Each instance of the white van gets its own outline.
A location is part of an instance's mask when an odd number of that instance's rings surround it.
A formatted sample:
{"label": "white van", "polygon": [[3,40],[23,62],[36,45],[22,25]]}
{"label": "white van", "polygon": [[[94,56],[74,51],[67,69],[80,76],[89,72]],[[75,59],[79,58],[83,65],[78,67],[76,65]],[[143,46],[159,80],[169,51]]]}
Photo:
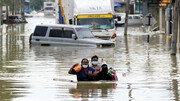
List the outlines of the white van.
{"label": "white van", "polygon": [[[131,14],[129,15],[128,16],[128,25],[142,25],[143,23],[142,22],[142,18],[143,18],[141,14]],[[122,18],[118,21],[116,18],[116,26],[120,25],[124,25],[125,23],[125,18],[126,14],[124,13],[117,13],[116,16]]]}
{"label": "white van", "polygon": [[37,44],[44,46],[57,45],[63,45],[68,46],[66,45],[75,46],[86,46],[99,47],[114,46],[114,43],[109,40],[104,40],[96,38],[95,38],[91,31],[90,32],[89,28],[80,26],[70,25],[57,24],[55,25],[37,25],[34,32],[30,37],[30,44],[34,45]]}

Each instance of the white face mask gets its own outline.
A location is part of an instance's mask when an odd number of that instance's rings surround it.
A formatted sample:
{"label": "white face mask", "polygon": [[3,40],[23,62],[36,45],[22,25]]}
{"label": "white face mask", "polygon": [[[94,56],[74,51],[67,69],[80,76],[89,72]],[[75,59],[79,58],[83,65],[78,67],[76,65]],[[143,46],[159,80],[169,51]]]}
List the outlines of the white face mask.
{"label": "white face mask", "polygon": [[82,67],[86,69],[87,67],[88,69],[88,65],[82,65]]}
{"label": "white face mask", "polygon": [[98,61],[92,61],[92,65],[98,65]]}

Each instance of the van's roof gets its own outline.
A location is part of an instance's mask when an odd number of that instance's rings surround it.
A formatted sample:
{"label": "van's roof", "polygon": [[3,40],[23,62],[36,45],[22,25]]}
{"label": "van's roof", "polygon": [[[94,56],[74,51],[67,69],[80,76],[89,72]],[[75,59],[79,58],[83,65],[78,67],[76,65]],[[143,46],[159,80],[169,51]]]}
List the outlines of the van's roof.
{"label": "van's roof", "polygon": [[142,16],[142,14],[130,14],[127,16]]}
{"label": "van's roof", "polygon": [[36,25],[38,26],[42,26],[55,27],[65,27],[78,28],[89,28],[87,27],[75,25],[71,25],[63,24],[42,24],[40,25]]}

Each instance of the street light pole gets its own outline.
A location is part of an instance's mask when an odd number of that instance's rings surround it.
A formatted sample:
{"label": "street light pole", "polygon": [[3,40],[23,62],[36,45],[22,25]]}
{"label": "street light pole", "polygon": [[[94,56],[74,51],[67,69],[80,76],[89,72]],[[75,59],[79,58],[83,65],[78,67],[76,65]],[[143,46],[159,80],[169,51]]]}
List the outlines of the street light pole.
{"label": "street light pole", "polygon": [[130,0],[127,0],[126,5],[126,13],[125,24],[124,35],[127,35],[128,24],[128,20],[129,10],[129,4]]}

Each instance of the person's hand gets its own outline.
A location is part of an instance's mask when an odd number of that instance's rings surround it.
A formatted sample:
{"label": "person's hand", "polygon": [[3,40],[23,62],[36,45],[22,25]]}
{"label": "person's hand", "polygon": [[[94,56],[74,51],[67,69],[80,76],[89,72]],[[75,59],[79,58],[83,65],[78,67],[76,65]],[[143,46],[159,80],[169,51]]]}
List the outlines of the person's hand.
{"label": "person's hand", "polygon": [[77,63],[73,65],[72,68],[73,68],[79,64],[80,63]]}
{"label": "person's hand", "polygon": [[102,57],[101,61],[103,64],[104,61]]}
{"label": "person's hand", "polygon": [[77,62],[76,64],[72,66],[68,72],[69,74],[73,74],[73,68],[79,64]]}
{"label": "person's hand", "polygon": [[96,76],[97,74],[96,70],[93,74],[93,76]]}
{"label": "person's hand", "polygon": [[96,76],[97,74],[96,70],[93,74],[92,71],[89,71],[88,74],[88,76]]}
{"label": "person's hand", "polygon": [[88,74],[88,76],[93,76],[93,75],[92,71],[89,71]]}
{"label": "person's hand", "polygon": [[102,72],[102,68],[100,68],[100,72]]}
{"label": "person's hand", "polygon": [[116,74],[115,73],[115,71],[111,70],[110,69],[110,73]]}

